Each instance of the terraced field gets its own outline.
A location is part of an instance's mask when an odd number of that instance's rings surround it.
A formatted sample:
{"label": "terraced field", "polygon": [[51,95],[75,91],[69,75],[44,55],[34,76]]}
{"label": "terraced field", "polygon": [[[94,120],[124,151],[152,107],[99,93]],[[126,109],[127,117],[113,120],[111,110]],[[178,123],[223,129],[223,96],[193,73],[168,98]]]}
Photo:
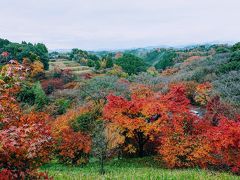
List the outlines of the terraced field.
{"label": "terraced field", "polygon": [[73,73],[78,75],[79,74],[92,73],[92,69],[90,67],[86,66],[82,66],[78,63],[74,61],[72,61],[65,59],[56,59],[56,60],[49,62],[49,70],[53,70],[53,69],[58,67],[59,68],[63,70],[65,69],[69,69],[73,71]]}

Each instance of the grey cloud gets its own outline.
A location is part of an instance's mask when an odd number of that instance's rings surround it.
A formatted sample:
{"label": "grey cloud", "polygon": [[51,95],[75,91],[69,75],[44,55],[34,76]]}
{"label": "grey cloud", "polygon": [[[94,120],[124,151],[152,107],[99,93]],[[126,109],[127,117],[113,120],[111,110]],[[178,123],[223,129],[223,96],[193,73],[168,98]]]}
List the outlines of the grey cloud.
{"label": "grey cloud", "polygon": [[180,45],[192,43],[201,43],[215,41],[223,42],[227,41],[231,41],[235,42],[240,40],[240,23],[238,20],[240,17],[240,0],[234,0],[155,0],[40,0],[0,0],[0,36],[15,41],[19,42],[23,40],[34,42],[41,42],[46,43],[49,48],[70,48],[77,47],[85,49],[103,49],[126,48],[142,46],[161,45]]}

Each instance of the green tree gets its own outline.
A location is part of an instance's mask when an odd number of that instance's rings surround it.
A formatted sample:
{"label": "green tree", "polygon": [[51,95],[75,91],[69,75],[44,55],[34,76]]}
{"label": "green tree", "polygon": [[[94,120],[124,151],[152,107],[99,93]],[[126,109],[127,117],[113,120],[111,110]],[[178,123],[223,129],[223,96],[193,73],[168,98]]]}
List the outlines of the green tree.
{"label": "green tree", "polygon": [[231,54],[231,59],[229,60],[233,61],[237,61],[240,62],[240,50],[236,51]]}
{"label": "green tree", "polygon": [[38,43],[35,45],[34,46],[36,50],[36,53],[39,57],[41,62],[43,63],[45,71],[46,70],[49,68],[49,60],[48,51],[45,45],[41,43]]}
{"label": "green tree", "polygon": [[2,48],[6,45],[10,43],[11,42],[6,39],[1,39],[0,37],[0,48]]}
{"label": "green tree", "polygon": [[230,49],[228,47],[224,46],[220,46],[216,48],[216,52],[219,53],[226,53],[230,52]]}
{"label": "green tree", "polygon": [[87,66],[92,67],[96,66],[95,65],[94,61],[92,60],[88,60],[87,65]]}
{"label": "green tree", "polygon": [[48,103],[48,99],[46,95],[41,86],[40,82],[37,82],[33,84],[28,83],[24,83],[22,86],[21,91],[19,92],[17,97],[20,102],[30,105],[35,105],[36,109],[39,110],[45,105]]}
{"label": "green tree", "polygon": [[81,132],[90,133],[90,135],[93,131],[95,124],[95,122],[99,115],[100,115],[98,110],[93,110],[95,111],[85,113],[79,116],[76,120],[71,123],[71,126],[75,132],[79,132],[79,131]]}
{"label": "green tree", "polygon": [[[45,45],[41,43],[34,44],[34,45],[31,43],[22,42],[20,45],[20,43],[16,43],[8,42],[10,43],[5,42],[5,44],[3,43],[1,44],[4,44],[0,51],[1,52],[6,51],[11,54],[9,56],[6,60],[7,61],[11,59],[15,59],[19,61],[20,63],[25,58],[27,58],[31,60],[33,62],[37,60],[42,62],[44,66],[44,70],[45,68],[47,70],[49,67],[49,60],[48,51]],[[0,61],[2,62],[0,63],[6,63],[4,62]]]}
{"label": "green tree", "polygon": [[113,61],[111,57],[107,57],[106,66],[106,68],[112,68],[113,66]]}
{"label": "green tree", "polygon": [[155,66],[156,69],[161,70],[165,70],[165,69],[174,65],[174,58],[176,57],[176,53],[171,51],[166,51],[161,57],[159,61]]}
{"label": "green tree", "polygon": [[133,74],[138,74],[140,72],[145,72],[147,70],[148,66],[142,59],[133,55],[129,54],[124,54],[122,57],[116,60],[116,64],[122,67],[122,69],[130,75]]}
{"label": "green tree", "polygon": [[98,70],[101,68],[100,62],[98,61],[96,61],[95,64],[95,69]]}
{"label": "green tree", "polygon": [[48,99],[46,95],[41,86],[40,82],[38,82],[34,84],[33,89],[35,97],[35,102],[34,102],[36,106],[36,109],[39,110],[45,105],[48,103]]}
{"label": "green tree", "polygon": [[240,50],[240,42],[239,42],[235,44],[234,44],[231,49],[233,50],[231,51],[235,51]]}

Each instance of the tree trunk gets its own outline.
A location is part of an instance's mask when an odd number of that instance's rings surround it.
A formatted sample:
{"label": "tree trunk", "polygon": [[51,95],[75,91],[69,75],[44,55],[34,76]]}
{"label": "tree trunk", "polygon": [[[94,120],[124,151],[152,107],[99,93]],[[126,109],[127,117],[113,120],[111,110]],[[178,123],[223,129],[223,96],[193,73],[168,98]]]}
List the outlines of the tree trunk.
{"label": "tree trunk", "polygon": [[101,175],[105,174],[104,165],[104,159],[103,154],[101,154],[100,161],[100,174],[103,174]]}
{"label": "tree trunk", "polygon": [[118,160],[122,159],[122,153],[123,155],[122,150],[122,149],[118,148]]}
{"label": "tree trunk", "polygon": [[137,139],[138,143],[138,153],[139,157],[143,157],[144,155],[144,137],[142,136],[144,136],[143,132],[139,132],[137,133],[137,137],[138,141]]}

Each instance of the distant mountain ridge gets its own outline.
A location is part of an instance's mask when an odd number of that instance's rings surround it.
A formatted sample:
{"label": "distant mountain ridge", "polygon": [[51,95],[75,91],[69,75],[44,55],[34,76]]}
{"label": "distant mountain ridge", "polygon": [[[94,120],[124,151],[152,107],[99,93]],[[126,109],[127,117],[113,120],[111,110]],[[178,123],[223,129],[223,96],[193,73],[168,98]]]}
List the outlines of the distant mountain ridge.
{"label": "distant mountain ridge", "polygon": [[[99,49],[87,50],[89,52],[101,52],[105,51],[112,52],[121,52],[129,50],[138,50],[142,49],[146,50],[150,50],[158,48],[169,48],[180,49],[184,49],[193,48],[197,46],[210,46],[216,44],[225,44],[232,45],[235,43],[232,41],[221,42],[217,41],[211,41],[213,42],[200,43],[196,43],[180,45],[157,45],[141,47],[123,48],[108,49],[108,48]],[[61,48],[59,49],[49,49],[49,52],[54,52],[54,51],[62,53],[66,53],[71,51],[71,49],[67,48],[68,49]]]}

